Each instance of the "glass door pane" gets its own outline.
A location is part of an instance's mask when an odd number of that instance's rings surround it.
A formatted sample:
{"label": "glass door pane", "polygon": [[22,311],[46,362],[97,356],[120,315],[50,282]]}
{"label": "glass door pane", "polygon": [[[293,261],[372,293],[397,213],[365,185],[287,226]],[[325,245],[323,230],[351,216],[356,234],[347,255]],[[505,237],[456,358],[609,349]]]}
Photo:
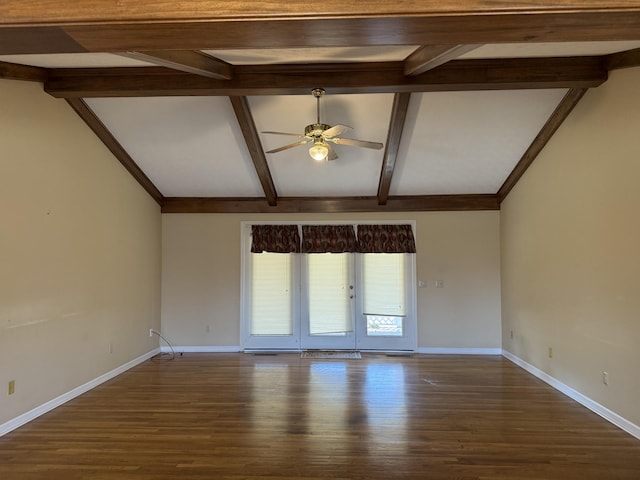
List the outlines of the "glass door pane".
{"label": "glass door pane", "polygon": [[358,310],[357,339],[357,348],[365,350],[415,350],[417,343],[416,338],[417,332],[415,316],[413,310],[414,258],[411,254],[373,254],[359,254],[359,270],[358,283],[362,292]]}
{"label": "glass door pane", "polygon": [[302,349],[355,349],[354,318],[354,304],[355,292],[353,280],[353,254],[326,254],[305,254],[305,274],[306,282],[303,286],[306,291],[306,311],[303,317],[301,344]]}
{"label": "glass door pane", "polygon": [[291,254],[259,253],[252,254],[253,260],[251,326],[251,335],[293,335],[291,264]]}
{"label": "glass door pane", "polygon": [[299,328],[295,319],[295,312],[298,304],[296,292],[298,288],[299,278],[296,274],[296,257],[292,254],[270,253],[251,253],[250,257],[251,267],[250,271],[248,315],[248,331],[243,343],[244,349],[297,349],[299,345]]}

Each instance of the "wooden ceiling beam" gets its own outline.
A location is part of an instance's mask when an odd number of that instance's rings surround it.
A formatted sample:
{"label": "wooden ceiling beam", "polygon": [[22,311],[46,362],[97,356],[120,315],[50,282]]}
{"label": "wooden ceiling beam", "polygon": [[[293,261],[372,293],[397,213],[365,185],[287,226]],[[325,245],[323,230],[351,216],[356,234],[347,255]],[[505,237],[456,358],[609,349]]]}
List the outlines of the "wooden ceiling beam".
{"label": "wooden ceiling beam", "polygon": [[279,197],[277,205],[271,207],[264,198],[213,198],[169,197],[165,198],[162,205],[162,213],[336,213],[359,212],[398,212],[421,211],[460,211],[499,210],[499,204],[497,195],[427,195],[423,196],[397,196],[389,197],[387,204],[383,206],[379,205],[376,197]]}
{"label": "wooden ceiling beam", "polygon": [[197,51],[180,51],[168,50],[166,51],[132,51],[119,53],[120,55],[164,67],[206,77],[222,80],[228,80],[232,78],[232,66],[226,62]]}
{"label": "wooden ceiling beam", "polygon": [[388,200],[390,187],[395,167],[396,161],[411,95],[410,93],[396,93],[394,98],[389,128],[383,159],[377,195],[379,205],[385,205]]}
{"label": "wooden ceiling beam", "polygon": [[635,67],[640,66],[640,48],[611,54],[604,57],[604,64],[609,71],[618,69]]}
{"label": "wooden ceiling beam", "polygon": [[43,83],[47,80],[48,73],[47,69],[38,67],[15,64],[3,62],[0,62],[0,78],[16,80],[39,82]]}
{"label": "wooden ceiling beam", "polygon": [[189,0],[178,3],[154,0],[138,0],[125,8],[116,2],[104,0],[76,0],[72,3],[63,3],[51,1],[27,2],[20,0],[3,0],[0,10],[1,23],[10,25],[23,24],[93,24],[125,22],[146,23],[166,21],[178,23],[184,23],[214,19],[225,19],[229,21],[237,21],[244,18],[254,18],[260,21],[271,19],[330,18],[340,17],[355,18],[366,16],[375,18],[392,15],[401,16],[438,16],[475,17],[488,15],[507,16],[522,14],[535,15],[546,14],[562,17],[575,13],[595,11],[600,14],[636,9],[639,5],[633,0],[592,0],[587,4],[580,0],[556,0],[552,1],[528,0],[513,2],[489,2],[481,0],[405,0],[399,3],[365,0],[358,2],[345,2],[341,0],[324,0],[315,4],[310,8],[308,4],[286,0],[271,0],[267,4],[241,1],[205,2]]}
{"label": "wooden ceiling beam", "polygon": [[567,12],[552,14],[535,14],[520,13],[505,15],[465,16],[407,16],[344,18],[321,18],[280,20],[276,19],[243,19],[236,21],[209,21],[181,24],[153,24],[94,25],[65,27],[64,32],[87,51],[171,50],[204,50],[250,48],[258,49],[304,47],[315,48],[359,46],[402,45],[442,45],[541,42],[638,40],[640,28],[640,6],[636,3],[632,10],[621,12]]}
{"label": "wooden ceiling beam", "polygon": [[[9,28],[5,27],[0,24],[0,55],[48,54],[63,53],[85,53],[88,51],[72,38],[60,27],[34,26],[24,26]],[[5,5],[0,2],[0,9]]]}
{"label": "wooden ceiling beam", "polygon": [[264,191],[268,205],[273,206],[277,204],[278,198],[276,190],[259,136],[250,109],[247,98],[239,96],[231,96],[230,100],[246,143],[250,155],[260,182]]}
{"label": "wooden ceiling beam", "polygon": [[124,167],[149,194],[160,206],[164,200],[163,196],[153,183],[140,168],[90,108],[83,99],[67,99],[67,102],[86,124],[112,153]]}
{"label": "wooden ceiling beam", "polygon": [[[448,45],[496,43],[637,40],[640,32],[640,6],[636,0],[576,0],[493,2],[482,0],[409,0],[398,2],[328,0],[312,4],[288,1],[252,2],[231,1],[217,2],[140,0],[123,6],[118,2],[103,0],[79,0],[71,2],[4,0],[0,4],[0,53],[66,53],[82,51],[99,52],[254,48],[329,47],[392,45]],[[33,35],[33,29],[39,29],[40,36]]]}
{"label": "wooden ceiling beam", "polygon": [[607,71],[599,57],[565,57],[555,58],[498,59],[455,60],[420,75],[408,77],[404,75],[402,62],[337,64],[269,65],[235,66],[232,80],[217,80],[157,67],[106,69],[51,69],[44,89],[53,96],[63,98],[189,95],[226,96],[308,94],[310,88],[321,86],[330,94],[418,92],[508,89],[561,88],[588,88],[598,86],[607,80]]}
{"label": "wooden ceiling beam", "polygon": [[524,154],[516,165],[499,190],[497,195],[501,203],[513,188],[536,158],[584,95],[588,89],[570,89],[563,98]]}
{"label": "wooden ceiling beam", "polygon": [[404,75],[418,75],[435,68],[457,58],[462,55],[479,47],[479,44],[468,44],[466,45],[426,45],[421,47],[416,50],[404,60]]}

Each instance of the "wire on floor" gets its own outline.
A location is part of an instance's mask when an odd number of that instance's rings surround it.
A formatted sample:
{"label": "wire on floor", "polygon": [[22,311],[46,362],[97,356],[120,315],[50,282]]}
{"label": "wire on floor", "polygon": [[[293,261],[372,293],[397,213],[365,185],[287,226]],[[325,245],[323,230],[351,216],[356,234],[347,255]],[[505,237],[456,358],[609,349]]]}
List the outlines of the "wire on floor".
{"label": "wire on floor", "polygon": [[150,331],[154,334],[158,335],[160,339],[164,341],[168,346],[171,352],[163,352],[151,358],[152,361],[169,361],[174,359],[176,355],[175,351],[171,343],[159,332],[155,330],[151,329]]}

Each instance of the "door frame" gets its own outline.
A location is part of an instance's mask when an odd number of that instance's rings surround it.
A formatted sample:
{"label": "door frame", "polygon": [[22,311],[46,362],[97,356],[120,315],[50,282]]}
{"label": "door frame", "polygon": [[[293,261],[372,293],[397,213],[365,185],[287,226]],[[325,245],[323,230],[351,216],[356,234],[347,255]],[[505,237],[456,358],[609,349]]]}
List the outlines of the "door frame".
{"label": "door frame", "polygon": [[[251,225],[297,225],[301,232],[301,225],[341,225],[388,224],[410,224],[417,243],[416,220],[317,220],[315,221],[241,221],[241,277],[240,300],[240,349],[245,352],[258,351],[300,351],[302,312],[301,298],[305,295],[300,291],[301,285],[301,273],[300,258],[292,263],[297,271],[292,273],[297,282],[294,286],[296,293],[294,300],[294,334],[290,336],[262,336],[258,339],[250,334],[250,314],[251,272],[250,266]],[[362,313],[362,301],[356,293],[356,305],[354,321],[355,325],[354,331],[356,335],[356,348],[366,351],[417,351],[417,289],[416,254],[410,254],[407,295],[407,305],[410,310],[405,323],[406,343],[411,348],[398,347],[393,337],[382,337],[388,340],[386,346],[379,348],[364,345],[360,348],[358,344],[357,335],[366,323]],[[361,268],[355,254],[355,281],[360,282]]]}

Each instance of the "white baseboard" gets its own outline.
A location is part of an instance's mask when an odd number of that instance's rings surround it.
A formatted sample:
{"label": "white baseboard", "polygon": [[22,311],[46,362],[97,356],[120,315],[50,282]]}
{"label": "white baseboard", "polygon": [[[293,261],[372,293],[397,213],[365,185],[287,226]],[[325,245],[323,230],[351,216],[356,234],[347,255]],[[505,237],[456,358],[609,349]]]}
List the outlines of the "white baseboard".
{"label": "white baseboard", "polygon": [[[242,350],[239,346],[174,346],[175,353],[236,353]],[[162,354],[163,353],[171,352],[171,349],[165,345],[161,347]]]}
{"label": "white baseboard", "polygon": [[157,354],[161,350],[155,349],[134,359],[127,363],[65,393],[5,423],[0,425],[0,437],[14,430],[61,405],[86,392],[128,370],[147,360]]}
{"label": "white baseboard", "polygon": [[640,439],[640,427],[624,418],[595,401],[568,386],[534,366],[521,359],[510,352],[503,350],[502,355],[506,358],[559,391],[569,397],[636,438]]}
{"label": "white baseboard", "polygon": [[437,354],[460,355],[502,355],[502,348],[460,348],[438,347],[419,347],[416,351],[420,354]]}

